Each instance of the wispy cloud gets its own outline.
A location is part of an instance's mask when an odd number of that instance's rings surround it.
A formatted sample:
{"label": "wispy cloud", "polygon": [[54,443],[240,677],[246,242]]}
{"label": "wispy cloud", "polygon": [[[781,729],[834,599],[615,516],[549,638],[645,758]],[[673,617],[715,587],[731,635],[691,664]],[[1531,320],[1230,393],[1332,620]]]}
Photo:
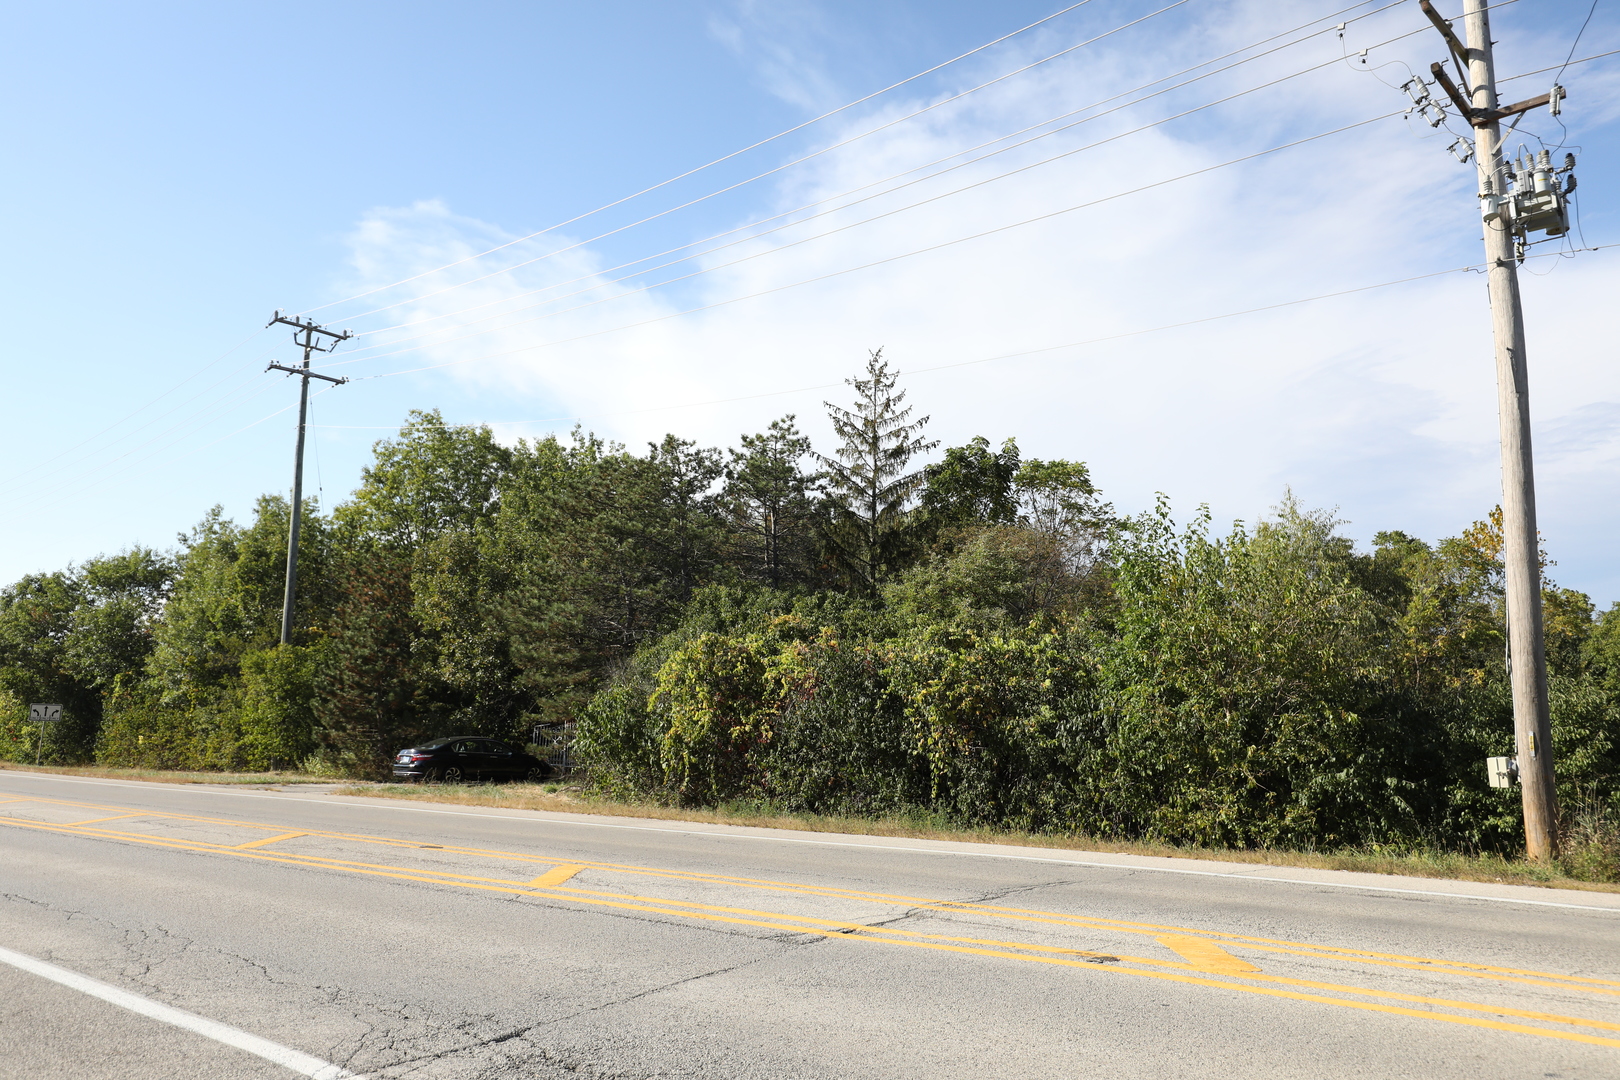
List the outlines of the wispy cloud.
{"label": "wispy cloud", "polygon": [[[1481,516],[1498,500],[1494,372],[1482,280],[1463,274],[1181,329],[978,365],[981,358],[1095,339],[1426,273],[1479,259],[1471,170],[1455,164],[1427,126],[1392,119],[1180,182],[1161,181],[1402,107],[1400,63],[1420,63],[1430,42],[1374,50],[1379,77],[1354,70],[1356,51],[1412,28],[1403,10],[1156,100],[698,261],[699,278],[581,308],[629,286],[607,284],[613,259],[588,247],[402,308],[410,322],[485,303],[506,314],[487,333],[356,366],[365,372],[470,360],[443,372],[488,394],[490,419],[583,415],[594,429],[635,443],[669,430],[722,443],[792,410],[823,440],[820,401],[842,389],[778,392],[837,383],[880,344],[907,376],[913,398],[948,442],[1016,434],[1029,454],[1086,459],[1119,505],[1147,506],[1155,489],[1253,521],[1291,484],[1305,501],[1340,506],[1363,537],[1385,527],[1441,536]],[[736,221],[830,198],[1090,103],[1309,17],[1308,5],[1248,2],[1221,6],[1218,18],[1168,20],[1039,69],[782,174],[767,197],[736,205]],[[1620,427],[1620,365],[1595,318],[1620,283],[1620,261],[1598,253],[1524,281],[1532,332],[1536,415],[1547,436],[1541,517],[1565,578],[1613,585],[1596,540],[1620,528],[1620,475],[1574,446],[1611,447]],[[430,203],[374,213],[354,235],[356,273],[373,284],[446,261],[503,232]],[[814,60],[815,8],[742,7],[715,28],[775,72],[773,92],[819,110],[833,93]],[[1002,50],[919,95],[846,116],[821,137],[830,145],[1042,54],[1039,41]],[[1047,163],[1041,160],[1348,53],[1353,59],[1180,121]],[[1096,205],[959,244],[956,239],[1105,198]],[[542,287],[578,296],[519,313]],[[553,235],[530,254],[568,245]]]}
{"label": "wispy cloud", "polygon": [[716,13],[709,20],[709,32],[753,72],[762,87],[775,96],[810,113],[818,114],[849,100],[827,71],[825,47],[836,43],[824,11],[814,5],[786,0],[740,0],[724,15]]}

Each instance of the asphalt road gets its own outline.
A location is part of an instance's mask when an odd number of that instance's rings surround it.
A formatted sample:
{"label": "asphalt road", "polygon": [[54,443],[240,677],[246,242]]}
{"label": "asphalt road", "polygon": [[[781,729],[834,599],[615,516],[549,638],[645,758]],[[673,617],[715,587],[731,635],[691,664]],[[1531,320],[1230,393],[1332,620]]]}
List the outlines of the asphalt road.
{"label": "asphalt road", "polygon": [[403,803],[310,792],[147,784],[0,771],[0,1077],[332,1077],[1146,1077],[1620,1078],[1620,895],[1067,852]]}

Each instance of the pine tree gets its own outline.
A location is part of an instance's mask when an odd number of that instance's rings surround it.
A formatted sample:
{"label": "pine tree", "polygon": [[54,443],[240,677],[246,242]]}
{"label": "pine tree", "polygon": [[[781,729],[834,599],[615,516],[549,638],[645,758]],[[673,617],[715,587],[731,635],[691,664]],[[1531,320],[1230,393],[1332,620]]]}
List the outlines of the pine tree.
{"label": "pine tree", "polygon": [[406,558],[379,552],[350,565],[344,591],[346,596],[333,617],[326,668],[319,675],[315,712],[322,740],[348,760],[345,764],[361,775],[385,776],[390,754],[423,733],[418,673],[411,653],[417,628],[412,612],[411,567]]}
{"label": "pine tree", "polygon": [[741,436],[742,450],[731,450],[722,500],[732,534],[739,568],[748,577],[776,588],[804,579],[808,574],[815,507],[814,494],[819,477],[805,474],[798,463],[810,453],[810,441],[797,430],[792,413],[772,422],[767,432]]}
{"label": "pine tree", "polygon": [[910,420],[912,407],[902,407],[905,391],[894,391],[899,373],[890,371],[880,349],[870,354],[865,378],[845,380],[857,391],[855,410],[847,410],[825,401],[835,432],[842,443],[833,457],[815,456],[825,470],[829,512],[824,533],[827,555],[855,590],[873,594],[881,581],[904,563],[912,548],[909,504],[923,482],[923,472],[909,469],[913,458],[938,446],[938,440],[925,440],[920,434],[930,417]]}

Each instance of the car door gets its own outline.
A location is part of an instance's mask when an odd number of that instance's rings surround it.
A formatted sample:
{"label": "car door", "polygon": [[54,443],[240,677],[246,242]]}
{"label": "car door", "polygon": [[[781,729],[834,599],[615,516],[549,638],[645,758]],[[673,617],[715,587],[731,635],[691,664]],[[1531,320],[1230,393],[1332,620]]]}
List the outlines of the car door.
{"label": "car door", "polygon": [[511,747],[493,740],[482,740],[486,756],[488,775],[505,779],[518,775],[520,763]]}
{"label": "car door", "polygon": [[464,739],[454,744],[453,749],[455,757],[453,764],[460,769],[465,779],[476,779],[480,777],[486,766],[487,755],[482,753],[479,746],[480,740]]}

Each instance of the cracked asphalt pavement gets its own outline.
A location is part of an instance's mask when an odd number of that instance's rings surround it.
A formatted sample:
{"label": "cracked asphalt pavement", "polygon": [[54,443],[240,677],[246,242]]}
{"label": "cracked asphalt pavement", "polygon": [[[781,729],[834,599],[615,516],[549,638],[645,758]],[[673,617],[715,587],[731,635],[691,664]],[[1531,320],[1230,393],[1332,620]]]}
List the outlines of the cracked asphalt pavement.
{"label": "cracked asphalt pavement", "polygon": [[[771,1078],[1018,1077],[1612,1077],[1620,1074],[1620,895],[1019,848],[807,833],[350,798],[318,790],[264,790],[109,781],[0,770],[0,946],[371,1077]],[[282,1077],[296,1074],[279,1064],[0,963],[0,1077]]]}

